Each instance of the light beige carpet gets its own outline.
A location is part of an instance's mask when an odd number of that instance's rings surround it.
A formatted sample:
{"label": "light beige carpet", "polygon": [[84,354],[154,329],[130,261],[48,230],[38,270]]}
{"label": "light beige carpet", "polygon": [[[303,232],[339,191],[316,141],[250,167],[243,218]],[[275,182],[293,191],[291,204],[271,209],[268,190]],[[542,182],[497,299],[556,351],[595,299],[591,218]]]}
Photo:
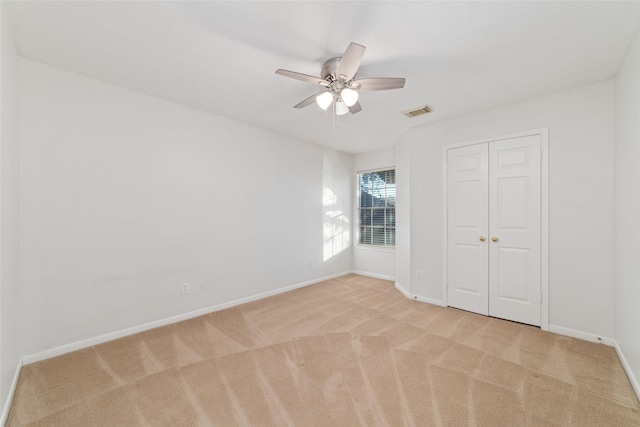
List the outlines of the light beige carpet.
{"label": "light beige carpet", "polygon": [[23,367],[8,424],[13,426],[346,426],[640,426],[640,406],[613,348],[548,333],[533,327],[412,301],[398,293],[391,282],[351,275],[248,304],[149,331]]}

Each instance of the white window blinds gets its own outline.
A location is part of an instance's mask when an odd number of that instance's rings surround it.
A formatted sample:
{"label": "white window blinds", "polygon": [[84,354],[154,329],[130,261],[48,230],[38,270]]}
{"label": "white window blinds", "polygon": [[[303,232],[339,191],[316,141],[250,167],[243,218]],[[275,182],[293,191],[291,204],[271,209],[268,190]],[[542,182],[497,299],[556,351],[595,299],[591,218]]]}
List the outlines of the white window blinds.
{"label": "white window blinds", "polygon": [[395,247],[395,205],[396,193],[395,170],[381,170],[358,173],[358,188],[359,232],[358,242],[362,245],[369,245]]}

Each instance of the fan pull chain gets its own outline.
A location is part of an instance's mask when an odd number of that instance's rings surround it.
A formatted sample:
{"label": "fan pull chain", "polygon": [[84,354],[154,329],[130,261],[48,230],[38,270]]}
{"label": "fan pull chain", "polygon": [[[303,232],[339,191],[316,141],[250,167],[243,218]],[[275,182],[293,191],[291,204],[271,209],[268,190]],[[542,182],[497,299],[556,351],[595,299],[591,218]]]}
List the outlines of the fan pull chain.
{"label": "fan pull chain", "polygon": [[333,121],[332,127],[333,131],[339,131],[340,129],[340,119],[338,115],[337,114],[336,108],[337,100],[334,95],[334,99],[332,111],[332,123]]}

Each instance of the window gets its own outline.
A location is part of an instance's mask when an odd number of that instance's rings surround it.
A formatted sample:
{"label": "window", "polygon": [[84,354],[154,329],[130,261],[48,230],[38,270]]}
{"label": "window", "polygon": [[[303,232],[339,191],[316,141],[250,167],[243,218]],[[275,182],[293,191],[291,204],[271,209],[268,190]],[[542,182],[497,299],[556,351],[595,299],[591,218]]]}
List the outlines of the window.
{"label": "window", "polygon": [[358,201],[359,235],[358,242],[362,245],[370,245],[388,247],[395,247],[395,209],[396,193],[395,170],[382,170],[358,173]]}

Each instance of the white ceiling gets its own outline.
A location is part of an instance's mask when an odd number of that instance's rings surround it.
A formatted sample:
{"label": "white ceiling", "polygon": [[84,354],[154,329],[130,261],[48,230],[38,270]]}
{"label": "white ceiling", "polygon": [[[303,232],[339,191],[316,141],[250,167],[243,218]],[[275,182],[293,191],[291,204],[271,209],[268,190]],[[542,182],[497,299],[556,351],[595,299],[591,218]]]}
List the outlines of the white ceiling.
{"label": "white ceiling", "polygon": [[[397,137],[410,127],[616,76],[615,74],[640,23],[640,2],[267,2],[184,2],[119,2],[5,2],[18,48],[22,56],[199,109],[351,153],[365,152],[392,146]],[[361,93],[362,112],[341,117],[340,131],[332,131],[331,114],[313,105],[301,110],[291,107],[319,90],[317,86],[276,75],[274,70],[282,68],[319,76],[322,61],[341,54],[351,40],[368,47],[357,77],[407,77],[405,89]],[[426,104],[434,108],[434,113],[410,119],[400,112]]]}

